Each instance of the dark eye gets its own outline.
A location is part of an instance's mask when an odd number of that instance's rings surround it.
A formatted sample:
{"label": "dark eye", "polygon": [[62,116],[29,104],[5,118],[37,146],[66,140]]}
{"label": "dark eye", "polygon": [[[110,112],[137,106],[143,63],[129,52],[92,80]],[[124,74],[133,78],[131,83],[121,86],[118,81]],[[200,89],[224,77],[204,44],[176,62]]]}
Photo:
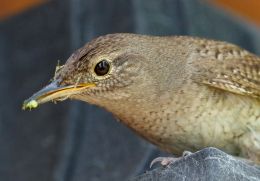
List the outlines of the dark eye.
{"label": "dark eye", "polygon": [[102,76],[108,73],[110,68],[110,63],[106,60],[102,60],[98,63],[97,63],[94,70],[95,72],[98,76]]}

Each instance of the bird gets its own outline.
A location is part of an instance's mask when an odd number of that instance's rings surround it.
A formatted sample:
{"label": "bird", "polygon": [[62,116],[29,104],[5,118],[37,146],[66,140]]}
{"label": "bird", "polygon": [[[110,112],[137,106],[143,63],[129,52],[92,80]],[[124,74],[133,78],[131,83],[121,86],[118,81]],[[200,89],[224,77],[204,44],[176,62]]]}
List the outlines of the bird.
{"label": "bird", "polygon": [[23,109],[33,109],[44,103],[51,101],[62,101],[68,99],[75,99],[99,106],[110,112],[122,123],[131,129],[140,136],[163,150],[180,156],[184,151],[194,152],[207,147],[214,147],[232,155],[250,160],[256,163],[260,163],[260,57],[234,44],[222,41],[190,36],[156,36],[125,33],[116,33],[100,36],[87,43],[81,48],[75,51],[62,66],[57,66],[52,82],[23,102]]}

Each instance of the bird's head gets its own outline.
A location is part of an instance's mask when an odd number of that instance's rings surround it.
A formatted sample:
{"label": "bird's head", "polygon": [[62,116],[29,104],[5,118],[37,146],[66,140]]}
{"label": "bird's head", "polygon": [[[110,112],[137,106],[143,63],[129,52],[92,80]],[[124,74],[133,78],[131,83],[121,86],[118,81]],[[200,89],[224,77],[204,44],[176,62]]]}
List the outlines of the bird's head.
{"label": "bird's head", "polygon": [[[148,52],[142,49],[142,44],[145,44],[146,41],[136,35],[126,34],[110,34],[93,40],[77,51],[70,56],[65,65],[56,67],[55,75],[52,82],[24,102],[23,109],[34,108],[41,104],[50,101],[61,101],[70,98],[84,101],[106,107],[110,104],[118,101],[120,102],[131,99],[136,99],[135,102],[142,98],[148,91],[152,91],[153,84],[152,77],[157,75],[148,75],[151,73],[149,65],[149,60],[146,55]],[[134,40],[138,38],[138,42]],[[150,83],[151,88],[148,87]]]}

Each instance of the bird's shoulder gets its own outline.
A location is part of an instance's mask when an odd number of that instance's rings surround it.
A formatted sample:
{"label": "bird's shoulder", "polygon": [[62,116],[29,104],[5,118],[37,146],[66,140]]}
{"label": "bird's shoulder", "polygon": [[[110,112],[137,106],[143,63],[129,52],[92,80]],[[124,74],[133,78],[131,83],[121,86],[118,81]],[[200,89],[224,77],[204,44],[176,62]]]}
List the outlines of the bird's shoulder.
{"label": "bird's shoulder", "polygon": [[229,43],[217,41],[208,40],[198,40],[199,42],[196,50],[197,56],[196,60],[192,62],[195,68],[193,79],[198,83],[204,84],[208,86],[239,94],[254,97],[260,99],[260,58],[257,56],[235,45]]}

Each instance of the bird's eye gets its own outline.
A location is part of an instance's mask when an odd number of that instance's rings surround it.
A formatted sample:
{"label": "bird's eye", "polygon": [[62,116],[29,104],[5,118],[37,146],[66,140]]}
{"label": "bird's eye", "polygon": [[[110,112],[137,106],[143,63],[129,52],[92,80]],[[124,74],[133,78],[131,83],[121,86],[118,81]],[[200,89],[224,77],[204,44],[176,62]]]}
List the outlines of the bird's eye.
{"label": "bird's eye", "polygon": [[94,70],[97,75],[100,76],[106,75],[109,71],[110,69],[110,63],[106,60],[101,60],[101,61],[97,63]]}

